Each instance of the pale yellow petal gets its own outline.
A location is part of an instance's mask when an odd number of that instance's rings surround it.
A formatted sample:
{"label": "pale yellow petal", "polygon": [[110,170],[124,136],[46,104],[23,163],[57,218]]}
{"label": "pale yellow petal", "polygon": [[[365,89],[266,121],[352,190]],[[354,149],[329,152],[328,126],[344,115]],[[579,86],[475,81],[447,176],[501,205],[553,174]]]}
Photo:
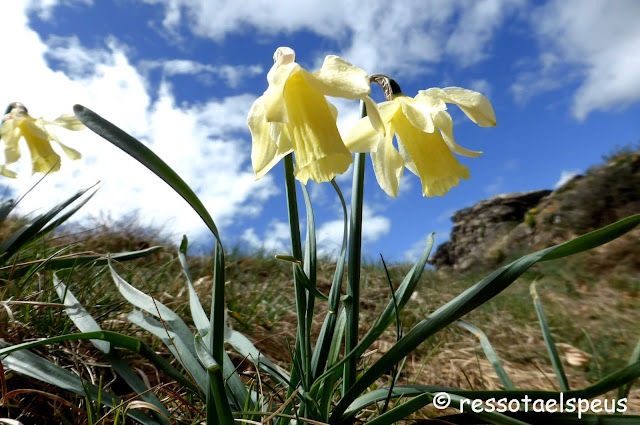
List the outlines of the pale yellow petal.
{"label": "pale yellow petal", "polygon": [[358,121],[347,133],[344,138],[345,145],[352,152],[375,152],[381,139],[386,138],[385,134],[389,136],[393,136],[392,131],[388,128],[392,118],[401,107],[400,102],[388,101],[378,105],[376,109],[379,110],[381,122],[385,129],[384,133],[377,131],[373,127],[370,119],[364,118]]}
{"label": "pale yellow petal", "polygon": [[419,177],[422,183],[423,195],[428,197],[437,196],[443,196],[453,187],[458,185],[461,178],[469,179],[468,168],[460,164],[453,155],[439,132],[426,133],[417,129],[402,115],[396,115],[393,124],[400,140],[406,150],[406,152],[412,159]]}
{"label": "pale yellow petal", "polygon": [[66,114],[59,117],[55,120],[51,122],[47,121],[44,121],[44,124],[51,124],[55,125],[60,126],[69,130],[76,131],[82,130],[86,128],[82,122],[76,118],[74,114]]}
{"label": "pale yellow petal", "polygon": [[263,99],[266,121],[271,122],[288,122],[288,115],[286,105],[284,99],[284,93],[288,79],[299,70],[302,70],[297,63],[293,62],[278,66],[274,65],[268,75],[269,86],[263,95]]}
{"label": "pale yellow petal", "polygon": [[252,136],[252,151],[251,156],[253,169],[257,179],[259,179],[267,173],[274,165],[278,163],[282,156],[278,156],[278,146],[272,141],[270,125],[265,121],[264,112],[263,98],[261,97],[255,101],[250,110],[247,120]]}
{"label": "pale yellow petal", "polygon": [[396,135],[397,142],[398,144],[399,152],[404,162],[406,168],[410,170],[412,173],[418,177],[420,177],[419,172],[408,151],[405,147],[400,137]]}
{"label": "pale yellow petal", "polygon": [[0,128],[0,134],[5,143],[5,157],[7,165],[17,162],[21,155],[19,143],[19,139],[22,137],[20,127],[16,125],[16,119],[11,119],[4,122]]}
{"label": "pale yellow petal", "polygon": [[360,99],[368,95],[371,91],[369,77],[367,73],[360,68],[353,65],[338,56],[331,55],[326,57],[321,69],[312,74],[305,71],[305,77],[311,86],[325,95],[335,97],[339,97],[353,100]]}
{"label": "pale yellow petal", "polygon": [[328,105],[330,109],[332,115],[335,121],[337,121],[338,117],[338,111],[337,107],[330,102],[327,102]]}
{"label": "pale yellow petal", "polygon": [[445,142],[451,151],[457,154],[469,157],[477,157],[483,153],[479,151],[472,151],[462,147],[456,143],[453,137],[453,122],[449,113],[445,111],[440,111],[432,115],[435,124],[441,132]]}
{"label": "pale yellow petal", "polygon": [[6,177],[11,178],[17,178],[17,173],[13,171],[6,168],[6,165],[1,165],[0,168],[0,174]]}
{"label": "pale yellow petal", "polygon": [[384,139],[383,135],[372,127],[370,120],[366,118],[362,118],[349,129],[344,137],[344,143],[348,150],[355,153],[374,152],[377,148],[380,139]]}
{"label": "pale yellow petal", "polygon": [[482,127],[487,127],[496,126],[496,119],[494,111],[491,104],[485,96],[477,92],[457,87],[450,87],[442,89],[446,97],[445,102],[453,103],[459,106],[462,111],[475,123]]}
{"label": "pale yellow petal", "polygon": [[404,162],[401,156],[393,145],[393,135],[389,133],[389,137],[382,139],[376,151],[371,153],[371,157],[376,178],[381,188],[390,196],[395,198],[398,195],[400,179],[404,171]]}
{"label": "pale yellow petal", "polygon": [[379,132],[384,136],[386,136],[386,130],[383,122],[377,105],[373,99],[366,95],[362,100],[366,106],[367,116],[372,125],[375,130]]}
{"label": "pale yellow petal", "polygon": [[423,90],[419,91],[415,98],[416,101],[433,112],[447,109],[445,101],[446,95],[441,88],[429,88],[431,89]]}
{"label": "pale yellow petal", "polygon": [[403,96],[399,96],[394,99],[400,102],[402,106],[402,110],[407,119],[411,122],[412,125],[421,131],[428,133],[432,133],[434,130],[434,124],[430,114],[433,110],[423,103],[417,102],[413,99]]}
{"label": "pale yellow petal", "polygon": [[77,160],[82,158],[82,156],[80,152],[64,144],[58,140],[54,139],[58,145],[62,148],[67,157],[73,160]]}

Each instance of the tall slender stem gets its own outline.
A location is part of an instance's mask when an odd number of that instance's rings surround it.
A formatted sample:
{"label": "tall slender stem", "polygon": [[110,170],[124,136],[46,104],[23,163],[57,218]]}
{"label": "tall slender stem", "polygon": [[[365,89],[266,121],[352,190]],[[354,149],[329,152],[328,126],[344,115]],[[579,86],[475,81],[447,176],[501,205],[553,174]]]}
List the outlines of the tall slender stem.
{"label": "tall slender stem", "polygon": [[[296,350],[294,361],[294,366],[297,362],[302,367],[300,379],[304,390],[309,389],[310,369],[310,359],[308,349],[310,345],[309,336],[306,331],[307,311],[306,312],[308,294],[305,288],[298,280],[294,269],[294,286],[296,298],[297,327]],[[285,180],[290,228],[292,254],[295,259],[301,261],[303,260],[297,202],[292,153],[284,157]],[[292,374],[292,384],[289,390],[291,391],[297,383],[293,382],[294,374]]]}
{"label": "tall slender stem", "polygon": [[[365,164],[365,153],[356,153],[353,169],[353,178],[351,202],[351,211],[349,232],[347,282],[347,293],[350,301],[345,305],[347,318],[345,349],[345,353],[349,353],[357,346],[359,337],[359,307],[360,285],[361,250],[362,217]],[[352,386],[356,379],[357,371],[357,359],[354,355],[345,365],[343,377],[343,388],[345,392]],[[361,101],[361,116],[366,117],[366,106]]]}

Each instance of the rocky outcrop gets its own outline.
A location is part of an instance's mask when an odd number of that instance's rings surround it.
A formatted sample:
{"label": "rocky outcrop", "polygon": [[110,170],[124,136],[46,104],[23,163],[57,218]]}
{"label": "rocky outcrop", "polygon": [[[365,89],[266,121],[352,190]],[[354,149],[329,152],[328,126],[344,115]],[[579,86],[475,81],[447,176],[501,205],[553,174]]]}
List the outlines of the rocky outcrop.
{"label": "rocky outcrop", "polygon": [[640,151],[613,156],[606,164],[592,168],[583,176],[576,176],[555,191],[545,190],[499,195],[459,211],[452,216],[453,226],[450,240],[439,246],[431,261],[436,267],[449,267],[459,270],[466,270],[477,266],[493,267],[519,255],[559,243],[609,224],[640,211]]}
{"label": "rocky outcrop", "polygon": [[546,196],[550,194],[552,190],[539,190],[535,191],[498,195],[490,199],[481,201],[473,206],[458,211],[452,216],[453,226],[450,241],[441,244],[431,260],[435,266],[451,266],[457,269],[467,269],[480,263],[501,261],[504,257],[504,253],[496,249],[482,249],[489,247],[494,248],[499,239],[522,223],[527,212],[533,208]]}

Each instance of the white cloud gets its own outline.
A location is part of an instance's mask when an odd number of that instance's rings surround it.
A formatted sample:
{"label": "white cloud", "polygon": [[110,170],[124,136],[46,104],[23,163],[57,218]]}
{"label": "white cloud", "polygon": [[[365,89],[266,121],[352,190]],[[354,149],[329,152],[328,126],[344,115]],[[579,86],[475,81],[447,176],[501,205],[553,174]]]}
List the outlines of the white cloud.
{"label": "white cloud", "polygon": [[513,88],[516,97],[522,97],[527,83],[537,82],[538,87],[530,86],[526,90],[552,90],[564,86],[569,82],[578,82],[579,86],[573,97],[572,111],[575,118],[582,121],[593,111],[608,111],[622,109],[640,100],[640,57],[637,53],[640,42],[640,27],[636,24],[640,19],[640,2],[633,0],[623,0],[612,2],[605,0],[594,0],[586,2],[578,0],[554,0],[545,5],[532,15],[532,22],[540,44],[540,50],[546,53],[540,57],[538,70],[521,75],[520,80]]}
{"label": "white cloud", "polygon": [[[3,99],[23,102],[33,116],[52,119],[63,113],[71,113],[73,103],[81,103],[111,121],[149,146],[193,188],[216,221],[224,237],[224,227],[230,225],[234,218],[256,216],[262,209],[263,201],[277,193],[270,175],[256,182],[249,164],[250,146],[245,119],[254,96],[242,95],[210,100],[200,104],[176,105],[171,86],[165,83],[154,94],[145,78],[129,61],[127,48],[114,39],[108,40],[105,49],[87,49],[75,38],[50,38],[44,43],[28,25],[24,6],[2,1],[2,16],[13,16],[2,27],[22,42],[8,43],[2,50],[9,57],[20,57],[20,67],[0,66],[0,80],[13,82],[3,86]],[[84,157],[78,161],[70,161],[63,155],[61,171],[46,177],[21,203],[21,211],[26,212],[52,205],[101,179],[104,183],[97,194],[78,215],[85,216],[91,211],[105,211],[116,218],[137,209],[143,220],[160,225],[170,224],[178,234],[187,233],[192,240],[207,234],[201,220],[183,200],[153,174],[123,152],[89,131],[73,132],[55,128],[56,133],[62,141],[79,150]],[[26,192],[41,175],[31,177],[28,149],[23,146],[24,156],[17,165],[21,178],[9,183],[18,194]],[[56,60],[59,70],[51,70],[46,58]]]}
{"label": "white cloud", "polygon": [[[52,16],[52,12],[54,8],[61,5],[74,6],[79,4],[92,5],[94,1],[90,0],[21,0],[23,1],[15,0],[14,3],[19,4],[25,4],[28,11],[31,12],[37,13],[40,19],[45,20],[51,20]],[[7,16],[3,14],[2,16]]]}
{"label": "white cloud", "polygon": [[428,235],[426,235],[421,238],[412,244],[410,248],[409,248],[403,253],[402,260],[408,263],[415,263],[420,257],[423,253],[426,247],[427,239]]}
{"label": "white cloud", "polygon": [[[334,257],[338,255],[342,245],[344,230],[344,223],[343,216],[334,220],[330,220],[323,223],[317,227],[317,249],[319,255]],[[391,231],[391,220],[387,217],[381,215],[377,215],[375,211],[365,205],[363,209],[362,228],[362,239],[363,251],[366,251],[366,245],[377,241]]]}
{"label": "white cloud", "polygon": [[201,81],[208,84],[213,83],[213,79],[219,79],[224,81],[229,87],[233,88],[238,87],[243,79],[252,77],[263,73],[263,68],[259,65],[214,65],[202,63],[196,61],[183,59],[170,59],[168,60],[150,60],[142,61],[140,65],[143,69],[149,70],[159,68],[161,68],[164,76],[187,75],[195,76]]}
{"label": "white cloud", "polygon": [[581,173],[579,169],[574,169],[572,170],[563,170],[561,173],[560,177],[556,183],[554,185],[554,189],[558,189],[570,180],[575,176]]}
{"label": "white cloud", "polygon": [[286,255],[291,252],[290,233],[290,227],[288,223],[282,221],[274,220],[269,223],[261,238],[259,237],[254,228],[248,228],[241,236],[241,240],[247,243],[250,248],[258,250],[262,250],[268,253]]}
{"label": "white cloud", "polygon": [[[470,4],[463,0],[411,0],[399,2],[371,1],[366,4],[336,0],[321,0],[302,2],[292,0],[273,2],[266,0],[255,0],[249,8],[243,3],[231,0],[212,2],[205,0],[144,0],[148,3],[164,5],[165,11],[163,24],[168,30],[177,33],[184,22],[195,35],[221,41],[229,34],[246,32],[255,29],[264,35],[289,34],[301,30],[308,30],[345,46],[340,55],[371,73],[383,73],[398,76],[415,76],[428,71],[429,64],[439,63],[446,55],[464,66],[478,62],[490,54],[487,50],[495,31],[507,16],[522,5],[522,0],[486,0]],[[314,61],[304,52],[298,52],[303,64]]]}

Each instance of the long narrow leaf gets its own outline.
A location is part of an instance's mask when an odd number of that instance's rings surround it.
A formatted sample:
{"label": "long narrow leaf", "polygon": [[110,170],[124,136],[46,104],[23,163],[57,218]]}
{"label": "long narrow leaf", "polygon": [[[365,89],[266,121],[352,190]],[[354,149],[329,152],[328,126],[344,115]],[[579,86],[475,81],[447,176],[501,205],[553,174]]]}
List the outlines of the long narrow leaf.
{"label": "long narrow leaf", "polygon": [[328,310],[326,315],[312,355],[312,360],[313,380],[315,381],[324,371],[334,332],[337,318],[345,264],[347,244],[348,222],[348,218],[346,206],[343,196],[337,184],[332,179],[332,184],[337,193],[341,203],[343,211],[343,238],[341,250],[336,266],[330,291]]}
{"label": "long narrow leaf", "polygon": [[148,316],[143,314],[138,310],[134,310],[126,317],[130,322],[138,326],[162,340],[176,358],[194,379],[200,389],[204,391],[207,387],[206,380],[206,374],[197,360],[195,356],[186,345],[185,341],[172,330],[166,328],[158,321]]}
{"label": "long narrow leaf", "polygon": [[[122,400],[116,396],[80,378],[76,375],[33,353],[26,351],[19,351],[12,353],[8,356],[1,359],[4,365],[17,373],[74,393],[82,396],[86,396],[87,389],[91,398],[98,399],[100,391],[102,391],[101,403],[111,408],[118,406],[122,403]],[[159,421],[137,410],[128,410],[127,415],[145,425],[158,425]],[[0,347],[2,352],[10,345],[0,340]]]}
{"label": "long narrow leaf", "polygon": [[141,355],[151,362],[170,377],[180,383],[180,384],[194,392],[198,392],[198,388],[181,374],[170,364],[143,342],[136,338],[110,331],[97,331],[85,333],[69,334],[9,346],[9,345],[0,341],[0,343],[4,348],[0,349],[0,356],[14,353],[20,351],[36,347],[65,341],[86,340],[99,339]]}
{"label": "long narrow leaf", "polygon": [[90,129],[134,158],[163,180],[188,202],[209,228],[217,239],[220,240],[217,228],[212,218],[202,203],[189,186],[162,160],[148,148],[136,139],[89,109],[81,105],[74,105],[74,112],[77,118]]}
{"label": "long narrow leaf", "polygon": [[32,221],[17,231],[3,242],[0,246],[0,256],[5,259],[10,257],[18,251],[24,245],[38,236],[43,228],[61,212],[90,189],[92,187],[79,191],[79,192],[53,207],[47,212],[37,217]]}
{"label": "long narrow leaf", "polygon": [[[494,297],[505,289],[536,262],[559,258],[587,250],[608,242],[635,228],[640,222],[640,215],[635,215],[567,242],[524,256],[508,265],[497,270],[431,314],[425,319],[420,322],[364,373],[360,379],[349,389],[332,413],[331,422],[338,423],[337,418],[341,418],[345,410],[361,393],[394,365],[400,361],[425,340],[443,328]],[[560,254],[553,251],[559,250]]]}
{"label": "long narrow leaf", "polygon": [[[209,330],[210,323],[203,308],[193,285],[187,262],[186,254],[188,247],[188,240],[184,235],[179,250],[179,259],[186,277],[188,286],[190,308],[195,325],[201,335],[206,335]],[[253,408],[254,405],[242,380],[236,371],[232,362],[227,353],[223,352],[224,357],[223,362],[223,374],[235,401],[239,404],[244,402],[248,407]]]}
{"label": "long narrow leaf", "polygon": [[230,406],[227,398],[221,368],[207,348],[205,343],[200,336],[195,335],[195,345],[197,354],[200,361],[207,371],[215,405],[214,409],[207,408],[207,414],[215,412],[218,421],[214,421],[212,417],[207,416],[207,424],[233,425],[234,421]]}
{"label": "long narrow leaf", "polygon": [[565,373],[555,344],[551,335],[548,323],[543,307],[536,290],[535,281],[530,286],[530,291],[541,328],[543,334],[543,338],[549,354],[551,363],[557,378],[561,390],[565,392],[570,390],[569,389],[568,381]]}
{"label": "long narrow leaf", "polygon": [[[128,385],[137,393],[142,395],[142,399],[154,405],[164,413],[165,417],[169,417],[170,414],[155,395],[149,391],[146,385],[142,381],[119,355],[116,351],[111,350],[111,344],[105,341],[97,340],[91,340],[91,342],[98,350],[102,352],[118,375],[123,378]],[[55,289],[59,297],[64,304],[66,313],[81,332],[93,332],[102,330],[98,324],[80,303],[73,293],[60,281],[55,273],[53,277]],[[169,422],[161,419],[164,422]]]}
{"label": "long narrow leaf", "polygon": [[480,329],[466,322],[460,320],[457,322],[459,326],[474,334],[478,339],[485,354],[485,355],[491,364],[498,377],[504,386],[506,390],[514,390],[516,389],[513,383],[504,369],[503,365],[489,341],[485,333]]}
{"label": "long narrow leaf", "polygon": [[189,328],[177,314],[163,304],[129,284],[116,272],[111,261],[109,261],[109,267],[114,282],[119,291],[127,301],[136,307],[150,314],[163,320],[180,340],[193,356],[195,356],[195,348],[193,344],[193,334]]}

